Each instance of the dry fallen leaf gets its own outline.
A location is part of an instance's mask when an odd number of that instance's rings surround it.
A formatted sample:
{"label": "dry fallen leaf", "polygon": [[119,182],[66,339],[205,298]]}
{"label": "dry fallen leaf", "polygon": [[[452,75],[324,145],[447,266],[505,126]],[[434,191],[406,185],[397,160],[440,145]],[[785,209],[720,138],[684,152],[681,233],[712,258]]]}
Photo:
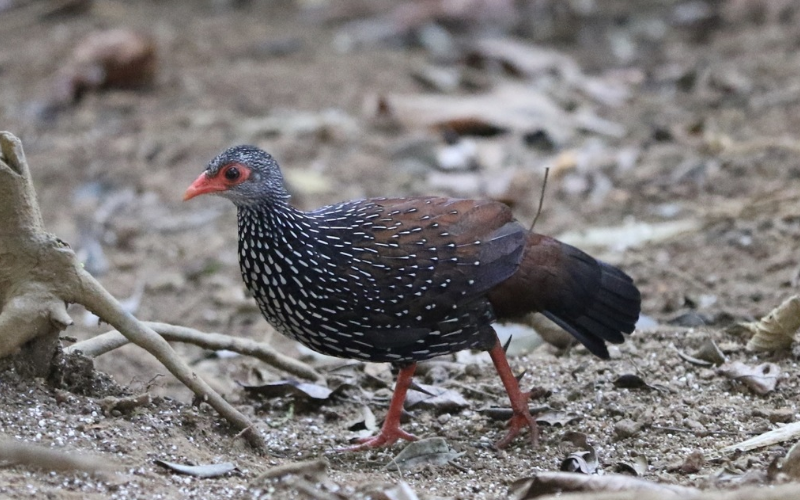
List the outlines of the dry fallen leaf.
{"label": "dry fallen leaf", "polygon": [[699,366],[708,367],[716,365],[721,365],[726,362],[725,356],[713,340],[708,339],[691,355],[686,354],[676,348],[679,356],[686,361],[692,364]]}
{"label": "dry fallen leaf", "polygon": [[649,465],[647,458],[643,455],[635,456],[631,462],[621,462],[617,464],[616,471],[622,473],[630,474],[634,476],[642,476],[647,472]]}
{"label": "dry fallen leaf", "polygon": [[407,129],[420,129],[452,130],[461,135],[484,135],[507,131],[527,133],[543,130],[555,143],[562,144],[575,134],[577,125],[569,114],[544,93],[528,86],[508,84],[502,84],[486,94],[455,96],[436,94],[402,95],[386,95],[376,100],[368,109],[372,115],[393,119]]}
{"label": "dry fallen leaf", "polygon": [[754,367],[749,366],[739,361],[736,361],[722,365],[718,370],[719,373],[729,378],[743,383],[754,392],[759,395],[766,395],[774,390],[781,373],[780,367],[776,364],[767,362]]}
{"label": "dry fallen leaf", "polygon": [[362,406],[362,415],[354,420],[349,422],[346,426],[348,430],[357,432],[357,437],[362,438],[374,435],[376,432],[378,427],[375,415],[368,406]]}
{"label": "dry fallen leaf", "polygon": [[687,497],[699,493],[698,489],[674,485],[661,484],[621,474],[590,475],[568,472],[542,472],[529,477],[517,480],[510,487],[509,496],[515,500],[528,500],[547,495],[570,492],[620,492],[630,490],[660,492],[666,494],[673,494]]}
{"label": "dry fallen leaf", "polygon": [[428,465],[439,466],[444,465],[463,454],[463,452],[456,452],[450,448],[445,439],[440,437],[436,437],[412,442],[406,446],[386,467],[387,469],[400,471],[412,469],[421,465]]}
{"label": "dry fallen leaf", "polygon": [[222,476],[237,469],[236,465],[232,463],[226,463],[202,465],[193,466],[180,464],[159,460],[155,460],[154,463],[162,467],[166,468],[175,472],[201,478],[212,478]]}
{"label": "dry fallen leaf", "polygon": [[267,397],[281,397],[290,395],[307,399],[322,400],[327,400],[333,392],[331,389],[317,384],[301,382],[294,380],[285,380],[256,386],[242,385],[245,391],[251,394],[256,394]]}
{"label": "dry fallen leaf", "polygon": [[572,453],[566,458],[562,462],[560,466],[560,470],[566,472],[575,472],[583,474],[592,474],[596,472],[598,465],[598,461],[594,447],[587,445],[587,450]]}
{"label": "dry fallen leaf", "polygon": [[569,75],[580,75],[580,68],[574,59],[565,53],[550,48],[544,47],[505,37],[504,38],[494,37],[481,39],[476,41],[469,56],[473,60],[480,63],[484,60],[491,60],[500,62],[513,72],[530,78],[556,72]]}
{"label": "dry fallen leaf", "polygon": [[[490,407],[486,408],[482,408],[476,411],[482,414],[493,420],[502,421],[508,421],[513,415],[513,409],[509,407]],[[543,414],[552,411],[552,407],[546,406],[529,406],[529,412],[537,418],[537,423],[541,423],[547,425],[551,424],[549,421],[539,421],[539,417],[538,414]],[[552,424],[557,425],[561,421],[554,421]],[[559,418],[554,415],[550,417]],[[571,422],[575,418],[570,418]]]}
{"label": "dry fallen leaf", "polygon": [[256,395],[267,398],[286,397],[291,397],[298,411],[305,411],[319,406],[328,402],[334,397],[341,394],[346,389],[354,387],[344,382],[333,390],[321,385],[289,379],[255,386],[240,384],[248,395]]}
{"label": "dry fallen leaf", "polygon": [[796,332],[800,329],[800,295],[793,295],[759,321],[740,324],[739,327],[753,334],[753,336],[747,344],[747,348],[752,351],[765,351],[772,352],[787,348],[793,343]]}
{"label": "dry fallen leaf", "polygon": [[404,406],[408,409],[416,408],[427,409],[431,409],[439,413],[447,413],[460,411],[470,405],[462,395],[454,390],[423,384],[415,384],[414,389],[408,391]]}

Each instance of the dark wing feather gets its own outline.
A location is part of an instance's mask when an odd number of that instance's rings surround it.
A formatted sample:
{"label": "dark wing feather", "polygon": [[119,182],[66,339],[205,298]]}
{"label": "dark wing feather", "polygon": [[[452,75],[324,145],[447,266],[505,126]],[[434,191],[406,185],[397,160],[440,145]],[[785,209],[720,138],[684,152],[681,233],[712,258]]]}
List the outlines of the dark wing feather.
{"label": "dark wing feather", "polygon": [[601,357],[609,357],[604,341],[616,344],[624,342],[624,335],[633,332],[640,312],[641,296],[630,277],[620,270],[606,263],[597,260],[578,249],[546,236],[533,233],[528,236],[525,255],[517,273],[490,292],[489,297],[499,319],[510,319],[534,312],[541,312],[575,337],[592,352]]}

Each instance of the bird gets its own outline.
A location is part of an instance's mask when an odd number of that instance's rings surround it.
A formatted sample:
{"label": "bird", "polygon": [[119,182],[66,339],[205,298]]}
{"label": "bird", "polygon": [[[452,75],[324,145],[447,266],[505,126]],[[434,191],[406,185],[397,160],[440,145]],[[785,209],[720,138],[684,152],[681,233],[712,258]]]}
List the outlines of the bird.
{"label": "bird", "polygon": [[537,311],[571,334],[595,356],[609,358],[606,342],[620,345],[633,330],[640,313],[641,296],[630,275],[554,238],[531,231],[514,219],[510,207],[498,201],[460,199],[433,196],[372,198],[347,201],[306,212],[293,207],[277,160],[254,145],[233,146],[215,157],[184,193],[184,201],[205,194],[220,195],[237,206],[239,264],[243,280],[267,321],[280,332],[317,352],[341,358],[390,363],[397,373],[394,391],[380,432],[346,449],[355,451],[389,446],[401,439],[411,441],[418,439],[401,428],[400,419],[417,362],[467,349],[487,350],[510,400],[512,413],[507,434],[494,444],[498,449],[507,446],[527,427],[534,447],[539,441],[538,427],[527,406],[531,391],[522,391],[492,324],[515,320]]}

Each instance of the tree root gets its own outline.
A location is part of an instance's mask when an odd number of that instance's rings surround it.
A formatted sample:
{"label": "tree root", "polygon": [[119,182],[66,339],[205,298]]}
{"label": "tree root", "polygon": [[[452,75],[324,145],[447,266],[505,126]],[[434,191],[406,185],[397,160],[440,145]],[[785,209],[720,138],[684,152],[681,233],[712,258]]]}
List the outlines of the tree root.
{"label": "tree root", "polygon": [[[239,338],[217,333],[205,333],[191,328],[163,323],[155,322],[142,322],[166,340],[192,344],[209,350],[227,350],[254,357],[274,367],[301,378],[325,385],[324,377],[308,365],[280,353],[267,344],[243,338]],[[79,351],[89,357],[96,357],[128,344],[130,340],[117,331],[110,331],[75,344],[64,349],[65,353],[73,353]]]}
{"label": "tree root", "polygon": [[[21,142],[12,133],[0,132],[0,358],[16,353],[30,343],[45,342],[47,349],[34,349],[38,353],[55,353],[59,332],[72,322],[66,312],[66,303],[79,303],[115,328],[128,339],[152,354],[202,401],[207,402],[237,430],[244,430],[244,436],[253,447],[263,452],[266,447],[265,441],[246,417],[227,402],[190,369],[163,338],[123,309],[118,302],[84,268],[67,244],[45,231]],[[29,360],[39,373],[49,371],[53,354]]]}

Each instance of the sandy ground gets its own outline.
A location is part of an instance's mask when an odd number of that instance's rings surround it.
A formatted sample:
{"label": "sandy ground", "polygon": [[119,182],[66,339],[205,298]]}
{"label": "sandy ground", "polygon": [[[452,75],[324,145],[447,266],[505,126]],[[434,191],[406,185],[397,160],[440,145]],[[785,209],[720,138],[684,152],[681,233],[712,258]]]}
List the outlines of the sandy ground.
{"label": "sandy ground", "polygon": [[[799,419],[798,348],[777,354],[753,354],[745,349],[747,338],[727,333],[728,326],[762,316],[800,289],[800,166],[797,161],[800,96],[799,14],[793,9],[756,16],[740,12],[742,2],[714,2],[710,19],[681,21],[681,1],[653,5],[617,1],[578,17],[569,36],[544,37],[540,44],[561,58],[549,71],[527,74],[496,64],[470,65],[436,56],[426,43],[365,44],[359,50],[343,50],[343,34],[355,29],[341,20],[325,22],[291,2],[171,3],[103,1],[84,14],[39,19],[29,4],[0,14],[1,128],[15,132],[24,142],[47,226],[80,252],[88,267],[116,297],[128,300],[138,317],[267,341],[325,372],[331,386],[351,384],[329,401],[311,403],[288,396],[268,399],[246,395],[238,384],[281,380],[285,375],[253,359],[213,355],[194,347],[176,346],[196,370],[260,425],[270,447],[270,458],[256,456],[208,406],[192,407],[190,394],[145,353],[129,346],[94,360],[96,370],[70,368],[57,386],[0,373],[0,430],[4,436],[74,452],[99,454],[122,467],[125,474],[94,476],[43,472],[10,465],[0,469],[0,496],[8,498],[305,498],[296,486],[258,476],[275,465],[325,456],[329,462],[326,478],[315,477],[318,491],[344,498],[375,495],[403,479],[421,495],[454,498],[505,498],[513,480],[556,469],[578,447],[563,440],[582,432],[596,452],[599,471],[611,474],[647,460],[642,478],[661,483],[728,489],[781,482],[767,468],[790,449],[791,441],[735,455],[719,449]],[[527,224],[536,210],[544,165],[554,167],[537,231],[567,237],[632,274],[643,293],[643,326],[605,362],[591,357],[582,347],[560,352],[548,345],[513,357],[513,368],[527,371],[522,384],[549,390],[549,396],[533,403],[552,408],[538,449],[522,438],[502,452],[489,446],[505,429],[480,410],[507,404],[502,387],[484,357],[466,353],[430,367],[419,381],[456,391],[466,405],[411,409],[407,429],[423,437],[443,436],[455,455],[448,465],[427,464],[401,474],[385,467],[404,446],[361,454],[330,453],[357,435],[351,427],[367,407],[382,419],[391,389],[389,368],[315,357],[273,332],[244,293],[237,265],[235,209],[223,199],[180,201],[185,188],[219,150],[242,141],[260,145],[282,161],[298,207],[311,208],[348,198],[426,193],[504,199]],[[475,169],[441,170],[432,159],[446,144],[418,115],[397,106],[399,125],[374,116],[376,97],[430,93],[415,75],[430,67],[457,69],[480,84],[462,84],[446,96],[479,95],[509,84],[533,87],[553,102],[560,118],[532,131],[513,124],[506,133],[464,139],[476,148]],[[41,117],[54,77],[81,38],[93,31],[122,26],[150,34],[158,46],[157,82],[148,89],[93,92],[52,118]],[[716,370],[686,362],[677,352],[692,353],[712,339],[727,359],[753,366],[770,361],[779,368],[777,388],[762,397]],[[200,479],[164,471],[154,460],[199,464],[233,462],[238,470],[216,479]],[[126,412],[104,410],[105,398],[146,393],[153,395],[151,403]],[[77,323],[64,334],[82,340],[105,330],[79,308],[70,309]],[[618,378],[633,374],[646,384],[628,388]],[[592,239],[588,229],[628,228]],[[565,60],[579,69],[577,77],[565,76]],[[497,106],[505,117],[516,112],[513,104]],[[661,238],[662,231],[678,227],[681,234]],[[457,39],[465,44],[477,40],[475,33]]]}

